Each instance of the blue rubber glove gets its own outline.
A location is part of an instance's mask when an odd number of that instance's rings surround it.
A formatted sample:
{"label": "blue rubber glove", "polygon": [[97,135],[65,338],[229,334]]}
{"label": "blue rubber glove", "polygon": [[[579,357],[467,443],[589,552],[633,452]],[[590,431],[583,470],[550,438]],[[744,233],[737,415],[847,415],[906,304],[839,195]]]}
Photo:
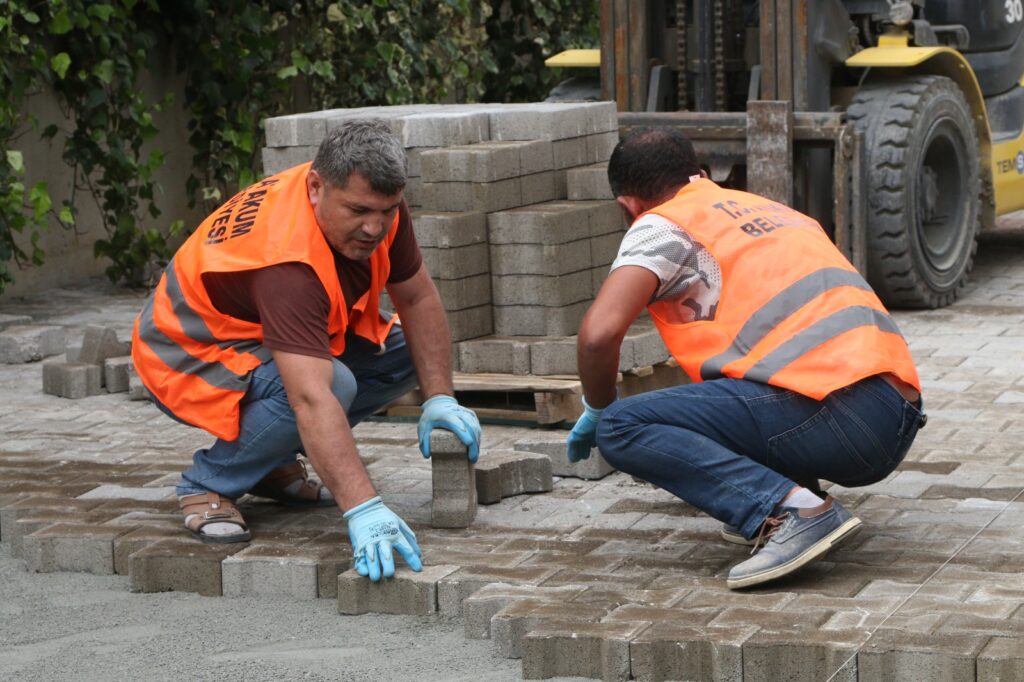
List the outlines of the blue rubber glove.
{"label": "blue rubber glove", "polygon": [[591,449],[596,446],[596,430],[604,408],[593,408],[582,398],[584,411],[575,424],[567,439],[567,452],[568,460],[573,463],[590,458]]}
{"label": "blue rubber glove", "polygon": [[479,455],[479,444],[481,436],[481,429],[478,418],[474,412],[459,405],[454,397],[442,394],[433,396],[423,403],[421,416],[418,423],[419,448],[424,458],[430,458],[430,433],[436,428],[442,428],[451,431],[468,449],[468,458],[470,462],[476,462]]}
{"label": "blue rubber glove", "polygon": [[394,576],[395,570],[392,547],[398,552],[413,571],[422,571],[421,552],[413,532],[405,522],[381,502],[381,498],[377,496],[360,504],[346,512],[344,516],[348,523],[349,538],[352,545],[355,568],[360,575],[367,576],[374,582]]}

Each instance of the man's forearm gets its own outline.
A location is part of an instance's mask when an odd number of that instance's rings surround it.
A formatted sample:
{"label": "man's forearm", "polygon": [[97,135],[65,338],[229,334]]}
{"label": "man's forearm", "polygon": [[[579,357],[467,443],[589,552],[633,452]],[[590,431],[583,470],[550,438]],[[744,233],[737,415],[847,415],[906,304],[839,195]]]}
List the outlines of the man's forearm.
{"label": "man's forearm", "polygon": [[316,471],[343,511],[347,510],[377,495],[358,453],[352,433],[342,405],[330,394],[324,399],[296,407],[295,412],[299,431],[306,454]]}
{"label": "man's forearm", "polygon": [[578,367],[584,395],[591,406],[597,408],[603,408],[615,400],[620,343],[608,341],[590,341],[582,332],[578,340]]}
{"label": "man's forearm", "polygon": [[452,343],[443,305],[432,283],[427,280],[431,289],[399,310],[403,330],[418,377],[420,388],[425,399],[438,394],[453,395],[451,353]]}

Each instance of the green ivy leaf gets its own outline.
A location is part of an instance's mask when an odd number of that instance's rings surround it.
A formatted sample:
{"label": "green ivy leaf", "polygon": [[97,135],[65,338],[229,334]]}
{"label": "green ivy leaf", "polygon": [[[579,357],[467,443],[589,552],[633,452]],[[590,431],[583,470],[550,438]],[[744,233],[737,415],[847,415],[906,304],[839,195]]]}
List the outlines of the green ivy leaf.
{"label": "green ivy leaf", "polygon": [[15,150],[6,150],[6,156],[7,162],[15,172],[21,173],[24,169],[23,160],[23,155],[21,151]]}
{"label": "green ivy leaf", "polygon": [[105,84],[109,84],[113,81],[114,66],[114,62],[108,58],[99,63],[93,68],[92,73],[101,81]]}
{"label": "green ivy leaf", "polygon": [[55,35],[62,35],[72,30],[73,24],[66,9],[61,9],[58,13],[54,15],[49,24],[48,28],[49,32]]}
{"label": "green ivy leaf", "polygon": [[275,74],[277,79],[283,80],[294,77],[298,75],[298,69],[293,65],[282,68]]}
{"label": "green ivy leaf", "polygon": [[94,4],[89,6],[87,13],[89,15],[97,18],[104,22],[108,22],[111,16],[115,12],[114,7],[108,4]]}
{"label": "green ivy leaf", "polygon": [[23,11],[22,14],[22,18],[27,22],[31,24],[36,24],[40,22],[40,18],[35,12],[31,11]]}
{"label": "green ivy leaf", "polygon": [[338,3],[333,3],[327,6],[326,14],[328,22],[335,23],[341,23],[345,21],[345,16]]}
{"label": "green ivy leaf", "polygon": [[50,61],[50,66],[60,79],[63,80],[71,63],[70,56],[65,52],[61,52],[54,56]]}
{"label": "green ivy leaf", "polygon": [[52,201],[49,194],[46,182],[40,181],[35,184],[30,191],[28,197],[29,202],[33,207],[36,220],[41,219],[52,206]]}
{"label": "green ivy leaf", "polygon": [[59,219],[63,224],[68,225],[74,225],[75,221],[73,212],[70,206],[66,205],[62,207],[62,208],[59,214]]}

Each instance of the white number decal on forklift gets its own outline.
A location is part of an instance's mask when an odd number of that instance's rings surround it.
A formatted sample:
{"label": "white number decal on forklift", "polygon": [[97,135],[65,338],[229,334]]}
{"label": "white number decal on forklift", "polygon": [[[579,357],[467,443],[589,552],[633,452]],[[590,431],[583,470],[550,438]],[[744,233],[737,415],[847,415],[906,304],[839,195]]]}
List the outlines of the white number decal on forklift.
{"label": "white number decal on forklift", "polygon": [[1024,0],[1006,0],[1005,7],[1007,11],[1006,20],[1009,23],[1014,23],[1022,21],[1024,18]]}

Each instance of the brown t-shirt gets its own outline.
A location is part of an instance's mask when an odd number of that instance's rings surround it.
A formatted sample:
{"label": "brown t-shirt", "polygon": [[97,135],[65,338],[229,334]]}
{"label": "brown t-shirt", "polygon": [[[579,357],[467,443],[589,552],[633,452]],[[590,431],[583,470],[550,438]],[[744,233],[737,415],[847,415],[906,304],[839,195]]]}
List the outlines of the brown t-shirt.
{"label": "brown t-shirt", "polygon": [[[331,358],[328,332],[329,298],[313,269],[304,263],[290,262],[263,268],[238,272],[202,274],[202,280],[213,304],[221,313],[243,320],[262,323],[265,344],[269,349],[317,357]],[[408,207],[404,201],[400,205],[396,235],[389,249],[390,269],[388,283],[403,282],[417,273],[423,260],[414,233]],[[333,252],[343,295],[349,310],[369,288],[371,276],[369,260],[355,261]]]}

